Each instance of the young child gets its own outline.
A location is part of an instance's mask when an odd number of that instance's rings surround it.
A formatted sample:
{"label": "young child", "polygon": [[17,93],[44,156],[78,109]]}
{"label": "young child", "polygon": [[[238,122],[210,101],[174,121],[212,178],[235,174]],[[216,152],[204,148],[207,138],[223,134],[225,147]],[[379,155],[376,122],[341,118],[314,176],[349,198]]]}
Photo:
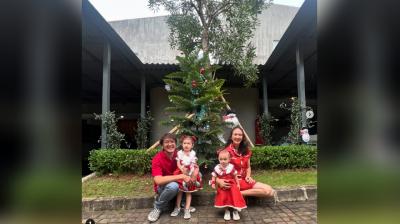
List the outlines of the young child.
{"label": "young child", "polygon": [[239,180],[237,176],[237,172],[234,168],[233,164],[229,163],[230,161],[230,153],[224,149],[218,152],[218,159],[220,163],[215,167],[212,173],[211,187],[214,189],[216,188],[215,182],[217,177],[220,179],[225,179],[230,181],[231,185],[230,189],[225,189],[218,187],[214,206],[218,208],[225,208],[225,212],[224,217],[225,220],[230,220],[231,218],[229,207],[233,209],[233,220],[239,220],[240,218],[238,211],[247,207],[244,199],[240,191],[240,187]]}
{"label": "young child", "polygon": [[176,161],[177,159],[177,169],[174,173],[174,175],[180,174],[182,173],[190,176],[193,181],[187,182],[182,181],[177,181],[179,185],[179,191],[177,195],[176,206],[170,216],[175,216],[179,215],[180,211],[180,205],[182,198],[183,192],[187,193],[186,194],[186,202],[184,212],[184,219],[190,219],[191,217],[190,210],[191,198],[191,193],[202,189],[201,180],[201,176],[197,162],[196,152],[192,150],[196,139],[194,136],[188,136],[184,135],[180,138],[182,150],[178,150]]}

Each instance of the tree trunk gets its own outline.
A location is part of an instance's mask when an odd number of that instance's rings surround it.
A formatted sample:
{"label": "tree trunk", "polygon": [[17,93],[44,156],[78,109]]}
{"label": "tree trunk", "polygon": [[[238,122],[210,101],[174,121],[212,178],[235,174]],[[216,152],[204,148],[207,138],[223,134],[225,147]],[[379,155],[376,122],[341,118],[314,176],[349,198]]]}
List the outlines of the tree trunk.
{"label": "tree trunk", "polygon": [[[209,36],[208,31],[205,27],[205,29],[203,29],[202,36],[202,48],[204,56],[209,56]],[[206,68],[209,68],[210,66],[210,62],[209,57],[206,64]]]}

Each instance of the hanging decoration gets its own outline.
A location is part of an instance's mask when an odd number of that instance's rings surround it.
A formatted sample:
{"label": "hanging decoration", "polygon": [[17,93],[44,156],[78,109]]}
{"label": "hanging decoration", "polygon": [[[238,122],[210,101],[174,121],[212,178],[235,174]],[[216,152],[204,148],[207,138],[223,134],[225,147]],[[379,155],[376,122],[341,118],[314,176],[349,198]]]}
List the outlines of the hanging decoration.
{"label": "hanging decoration", "polygon": [[191,84],[192,88],[191,89],[191,93],[194,95],[199,95],[199,89],[197,88],[197,84],[196,80],[192,80]]}
{"label": "hanging decoration", "polygon": [[304,129],[300,130],[300,134],[303,141],[303,142],[308,143],[310,140],[310,136],[308,132],[308,129],[306,128],[302,128]]}
{"label": "hanging decoration", "polygon": [[196,118],[198,121],[202,121],[206,114],[206,109],[204,105],[201,105],[201,106],[197,108],[196,113]]}
{"label": "hanging decoration", "polygon": [[239,121],[236,115],[237,114],[231,111],[227,111],[227,113],[224,117],[223,115],[223,120],[227,125],[230,128],[232,128],[238,125],[239,125]]}
{"label": "hanging decoration", "polygon": [[166,91],[170,92],[169,91],[171,90],[171,86],[168,84],[166,84],[165,87]]}

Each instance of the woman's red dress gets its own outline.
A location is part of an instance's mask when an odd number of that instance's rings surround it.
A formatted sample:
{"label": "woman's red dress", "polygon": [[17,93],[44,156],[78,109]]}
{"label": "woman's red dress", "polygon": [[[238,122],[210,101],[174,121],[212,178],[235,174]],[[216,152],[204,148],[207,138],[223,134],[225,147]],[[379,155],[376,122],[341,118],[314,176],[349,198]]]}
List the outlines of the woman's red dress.
{"label": "woman's red dress", "polygon": [[230,163],[233,164],[238,173],[238,177],[240,182],[240,190],[244,190],[251,189],[253,188],[256,182],[255,182],[251,184],[245,181],[247,170],[249,166],[249,160],[252,154],[251,150],[248,151],[247,155],[242,155],[237,153],[234,148],[232,144],[227,147],[226,148],[230,154],[231,158]]}
{"label": "woman's red dress", "polygon": [[235,181],[236,171],[231,163],[225,168],[218,164],[214,169],[212,175],[221,179],[229,180],[231,186],[229,189],[225,189],[218,187],[214,206],[218,208],[222,208],[229,207],[239,210],[246,208],[246,203]]}

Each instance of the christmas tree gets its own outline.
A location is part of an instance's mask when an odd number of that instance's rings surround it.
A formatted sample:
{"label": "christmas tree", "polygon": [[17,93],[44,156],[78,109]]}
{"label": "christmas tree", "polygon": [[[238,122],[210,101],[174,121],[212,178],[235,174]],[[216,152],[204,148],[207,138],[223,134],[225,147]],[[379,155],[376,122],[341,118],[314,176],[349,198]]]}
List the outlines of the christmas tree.
{"label": "christmas tree", "polygon": [[[166,111],[176,113],[171,114],[168,121],[162,122],[166,125],[180,125],[176,135],[191,135],[196,136],[197,140],[194,149],[200,159],[213,160],[216,158],[216,149],[222,145],[222,143],[217,136],[223,133],[224,122],[222,121],[221,114],[226,104],[221,99],[223,92],[221,88],[226,80],[214,78],[218,65],[209,65],[209,59],[207,55],[203,57],[195,54],[191,54],[185,57],[177,57],[180,67],[180,71],[169,74],[163,79],[166,84],[165,88],[169,93],[168,97],[173,106],[166,108]],[[193,114],[195,116],[187,116]]]}

